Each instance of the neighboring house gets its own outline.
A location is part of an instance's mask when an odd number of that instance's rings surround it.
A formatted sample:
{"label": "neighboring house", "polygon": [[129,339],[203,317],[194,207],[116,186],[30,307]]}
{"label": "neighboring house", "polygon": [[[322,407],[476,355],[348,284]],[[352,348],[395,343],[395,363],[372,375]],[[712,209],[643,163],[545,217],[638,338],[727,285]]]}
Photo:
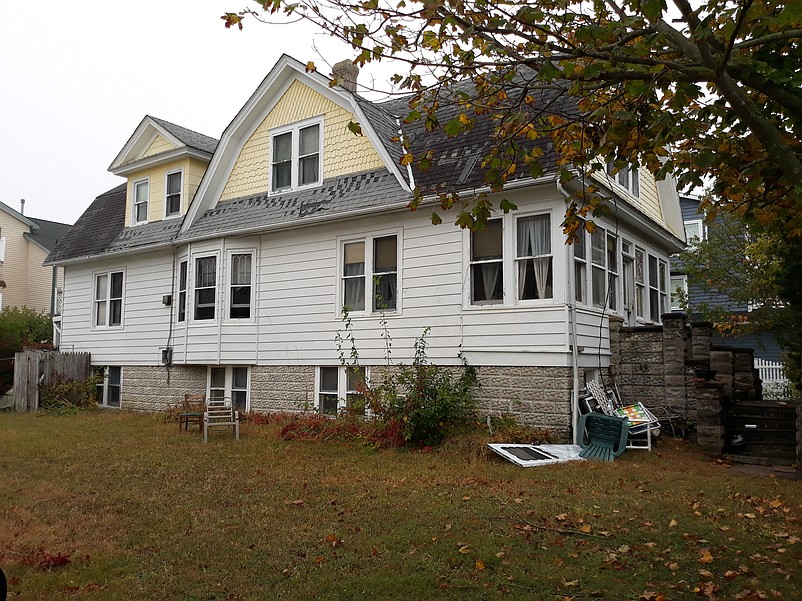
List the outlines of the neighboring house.
{"label": "neighboring house", "polygon": [[55,247],[57,242],[64,237],[70,225],[29,217],[0,202],[0,310],[11,307],[27,307],[39,312],[46,312],[52,315],[57,313],[58,292],[63,284],[63,269],[55,266],[43,266],[44,260]]}
{"label": "neighboring house", "polygon": [[[336,76],[347,85],[331,87],[328,78],[283,55],[224,132],[220,142],[147,116],[109,168],[128,182],[98,197],[47,260],[66,269],[63,344],[71,350],[92,352],[92,363],[106,372],[102,403],[132,408],[164,408],[189,391],[231,397],[241,410],[337,411],[357,389],[341,363],[334,337],[344,329],[343,308],[347,307],[364,375],[385,364],[384,317],[394,362],[412,361],[415,339],[429,326],[428,360],[455,367],[465,360],[478,368],[481,388],[476,392],[484,411],[516,414],[526,422],[568,430],[572,400],[582,378],[609,364],[608,315],[619,314],[632,324],[657,322],[669,308],[669,255],[683,248],[682,223],[674,181],[656,183],[649,174],[632,171],[597,179],[615,210],[571,247],[561,230],[567,191],[552,177],[514,179],[503,193],[519,210],[493,216],[486,228],[475,232],[430,223],[430,209],[439,201],[435,193],[414,213],[407,208],[414,185],[430,191],[445,180],[459,185],[466,194],[485,189],[479,161],[488,144],[489,120],[459,139],[424,131],[422,124],[402,124],[406,102],[371,103],[353,92],[356,73]],[[415,152],[431,149],[436,157],[428,172],[401,165],[403,137]],[[364,135],[356,137],[346,126],[358,121]]]}
{"label": "neighboring house", "polygon": [[[671,311],[687,311],[691,320],[699,320],[704,319],[699,308],[703,305],[713,308],[721,308],[733,313],[748,315],[751,309],[748,305],[737,303],[725,294],[703,290],[697,285],[689,284],[680,257],[674,256],[671,260]],[[755,366],[759,371],[768,396],[780,394],[784,398],[787,394],[787,381],[783,372],[782,349],[773,334],[767,331],[758,331],[747,335],[737,336],[717,336],[719,342],[723,344],[754,349]],[[705,223],[704,216],[700,210],[701,199],[681,195],[680,201],[686,238],[690,246],[696,240],[706,240],[708,233],[708,227],[715,228],[715,222],[709,225]],[[687,307],[683,307],[683,296],[686,300]]]}

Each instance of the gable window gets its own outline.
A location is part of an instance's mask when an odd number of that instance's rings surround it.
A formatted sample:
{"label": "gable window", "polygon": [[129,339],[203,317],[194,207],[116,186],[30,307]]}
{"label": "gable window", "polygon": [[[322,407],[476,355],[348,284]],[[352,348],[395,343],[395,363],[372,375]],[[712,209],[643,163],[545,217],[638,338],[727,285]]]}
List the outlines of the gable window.
{"label": "gable window", "polygon": [[500,219],[488,221],[484,229],[473,231],[470,239],[471,303],[476,305],[491,304],[501,304],[503,300],[503,262],[502,223]]}
{"label": "gable window", "polygon": [[165,213],[167,217],[179,215],[181,210],[182,171],[167,172],[165,188]]}
{"label": "gable window", "polygon": [[249,408],[249,368],[245,366],[216,366],[209,369],[208,399],[218,399],[223,398],[231,400],[234,409],[241,412],[246,412]]}
{"label": "gable window", "polygon": [[705,239],[705,234],[702,220],[684,221],[684,227],[687,244],[688,247],[693,247],[701,241]]}
{"label": "gable window", "polygon": [[177,318],[179,322],[184,322],[186,318],[187,288],[187,277],[188,261],[181,261],[179,269],[179,283],[178,306],[178,316]]}
{"label": "gable window", "polygon": [[[342,306],[349,311],[361,312],[370,307],[372,312],[393,311],[398,310],[398,236],[394,234],[386,236],[369,237],[363,240],[343,243],[342,250]],[[369,292],[372,300],[366,299]]]}
{"label": "gable window", "polygon": [[606,170],[608,177],[609,175],[613,180],[626,189],[634,196],[639,197],[639,176],[638,169],[630,166],[621,167],[616,173],[615,171],[614,162],[608,162]]}
{"label": "gable window", "polygon": [[229,310],[229,317],[232,319],[247,319],[251,317],[252,281],[252,253],[231,254],[230,279]]}
{"label": "gable window", "polygon": [[538,215],[532,217],[518,218],[517,223],[517,251],[516,258],[518,278],[518,299],[523,300],[552,298],[553,293],[551,244],[551,232],[549,215]]}
{"label": "gable window", "polygon": [[94,367],[95,374],[101,378],[96,387],[96,401],[98,405],[109,407],[120,407],[121,391],[121,372],[122,368],[117,366]]}
{"label": "gable window", "polygon": [[359,414],[365,414],[365,401],[363,384],[367,381],[368,374],[366,367],[356,366],[324,367],[318,367],[317,396],[317,408],[320,413],[330,415],[335,415],[344,410]]}
{"label": "gable window", "polygon": [[216,256],[207,256],[195,258],[194,295],[194,320],[211,320],[215,319],[216,294],[216,276],[217,278]]}
{"label": "gable window", "polygon": [[99,327],[107,327],[122,326],[123,283],[124,275],[122,271],[95,274],[94,299],[94,326]]}
{"label": "gable window", "polygon": [[271,191],[275,192],[319,184],[322,179],[322,163],[321,159],[322,149],[321,122],[311,124],[297,124],[286,130],[278,131],[271,138],[272,151],[271,156]]}
{"label": "gable window", "polygon": [[146,179],[133,183],[133,193],[134,199],[132,220],[134,224],[146,223],[148,218],[149,184],[149,180]]}

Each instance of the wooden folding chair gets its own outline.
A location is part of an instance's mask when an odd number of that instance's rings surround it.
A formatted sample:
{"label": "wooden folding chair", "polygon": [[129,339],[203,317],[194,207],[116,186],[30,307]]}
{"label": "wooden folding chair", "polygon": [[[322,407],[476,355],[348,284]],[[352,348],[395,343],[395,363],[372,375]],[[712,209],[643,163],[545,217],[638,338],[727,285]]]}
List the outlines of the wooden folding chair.
{"label": "wooden folding chair", "polygon": [[181,410],[179,414],[179,430],[183,429],[188,432],[190,423],[197,423],[199,431],[202,429],[203,417],[205,410],[206,394],[184,394],[184,400],[181,406]]}
{"label": "wooden folding chair", "polygon": [[203,417],[203,441],[205,444],[208,440],[208,433],[210,429],[233,427],[236,439],[239,440],[239,412],[234,409],[229,398],[224,398],[210,398],[207,404],[206,410]]}

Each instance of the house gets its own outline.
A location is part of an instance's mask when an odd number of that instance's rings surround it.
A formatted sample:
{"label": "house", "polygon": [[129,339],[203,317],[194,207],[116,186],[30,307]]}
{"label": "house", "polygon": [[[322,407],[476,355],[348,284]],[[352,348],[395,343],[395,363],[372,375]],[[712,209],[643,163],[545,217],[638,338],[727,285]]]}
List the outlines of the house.
{"label": "house", "polygon": [[[771,331],[757,331],[744,335],[716,335],[716,341],[720,344],[754,349],[755,367],[759,371],[763,384],[765,398],[778,398],[788,400],[790,392],[783,365],[782,348]],[[689,282],[681,258],[677,256],[671,258],[671,308],[672,312],[687,311],[690,319],[698,321],[704,319],[700,307],[720,308],[732,313],[747,316],[753,308],[747,304],[739,303],[722,293],[711,292]],[[700,208],[701,200],[690,196],[680,196],[680,204],[686,237],[689,244],[693,244],[695,240],[705,240],[708,235],[708,228],[716,228],[716,222],[707,224]]]}
{"label": "house", "polygon": [[[472,232],[450,225],[432,226],[427,203],[439,202],[434,191],[414,213],[407,208],[415,186],[431,191],[444,181],[454,182],[466,193],[484,189],[480,160],[487,144],[488,122],[456,140],[401,121],[406,101],[371,102],[354,93],[356,75],[348,62],[337,64],[339,86],[287,55],[280,59],[224,131],[219,142],[158,119],[146,117],[109,167],[127,181],[97,198],[47,260],[66,269],[62,343],[75,351],[91,351],[93,364],[106,371],[103,404],[138,409],[159,409],[175,403],[186,391],[231,397],[240,409],[262,411],[315,409],[327,412],[342,408],[355,390],[354,378],[342,367],[334,337],[345,328],[342,308],[346,307],[365,377],[387,362],[384,333],[392,337],[391,361],[410,362],[415,341],[428,326],[428,361],[456,367],[464,360],[477,367],[481,386],[476,395],[485,411],[515,414],[525,421],[566,431],[570,423],[572,402],[582,378],[608,365],[608,315],[619,314],[632,324],[657,322],[669,308],[669,255],[683,248],[683,231],[675,185],[634,170],[597,178],[614,209],[574,245],[568,246],[561,228],[567,192],[551,174],[535,180],[525,175],[508,183],[504,194],[519,210],[493,216],[485,229]],[[401,163],[403,139],[415,150],[432,150],[435,158],[428,172]],[[359,122],[363,136],[354,135],[347,126]]]}
{"label": "house", "polygon": [[44,261],[71,225],[24,216],[24,200],[22,200],[19,212],[0,201],[0,310],[11,307],[27,307],[39,312],[46,312],[52,315],[57,313],[58,292],[63,284],[63,269],[53,266],[43,266]]}

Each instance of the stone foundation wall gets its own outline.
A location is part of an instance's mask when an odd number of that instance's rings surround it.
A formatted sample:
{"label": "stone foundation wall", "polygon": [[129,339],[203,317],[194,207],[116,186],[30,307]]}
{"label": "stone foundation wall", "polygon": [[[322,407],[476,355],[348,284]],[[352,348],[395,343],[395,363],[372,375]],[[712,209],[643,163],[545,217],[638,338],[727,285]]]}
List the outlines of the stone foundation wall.
{"label": "stone foundation wall", "polygon": [[[566,437],[570,432],[570,413],[573,378],[571,367],[498,367],[482,366],[477,368],[479,386],[473,391],[479,411],[485,414],[514,416],[523,424],[551,429]],[[205,393],[207,384],[207,366],[170,366],[168,383],[167,368],[162,366],[128,366],[123,368],[122,397],[121,408],[146,411],[161,411],[180,403],[185,393]],[[252,366],[250,374],[250,405],[252,410],[259,412],[294,412],[313,411],[316,407],[315,366]],[[381,377],[383,367],[373,368],[373,380]]]}
{"label": "stone foundation wall", "polygon": [[180,404],[186,393],[199,394],[205,393],[207,381],[207,368],[203,366],[169,366],[169,373],[167,366],[123,366],[122,371],[121,400],[121,408],[126,409],[144,411],[162,411]]}
{"label": "stone foundation wall", "polygon": [[498,367],[482,366],[476,368],[480,386],[474,392],[478,407],[481,412],[493,415],[513,415],[522,423],[527,425],[552,429],[564,437],[570,434],[570,413],[573,384],[573,373],[571,367]]}

